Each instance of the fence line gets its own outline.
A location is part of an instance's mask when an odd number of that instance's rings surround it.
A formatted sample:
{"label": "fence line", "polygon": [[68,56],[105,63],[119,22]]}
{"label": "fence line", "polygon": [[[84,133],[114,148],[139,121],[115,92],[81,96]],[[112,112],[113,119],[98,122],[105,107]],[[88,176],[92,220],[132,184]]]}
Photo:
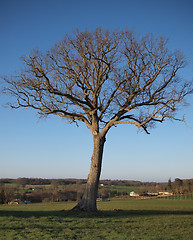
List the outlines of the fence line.
{"label": "fence line", "polygon": [[161,198],[163,199],[170,200],[193,200],[193,193],[189,194],[174,194],[169,196],[165,196]]}

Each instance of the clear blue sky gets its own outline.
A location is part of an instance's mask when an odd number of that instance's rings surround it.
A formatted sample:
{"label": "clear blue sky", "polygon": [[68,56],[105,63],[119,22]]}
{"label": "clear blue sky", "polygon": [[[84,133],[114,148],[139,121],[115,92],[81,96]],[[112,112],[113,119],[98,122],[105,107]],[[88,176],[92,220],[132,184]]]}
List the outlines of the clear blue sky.
{"label": "clear blue sky", "polygon": [[[62,39],[65,33],[72,33],[77,27],[81,30],[88,29],[93,29],[99,26],[110,29],[132,29],[139,33],[152,33],[158,35],[164,35],[170,39],[169,45],[171,49],[182,49],[190,64],[181,72],[181,76],[186,79],[193,79],[193,0],[121,0],[117,1],[113,0],[80,0],[35,0],[31,1],[21,0],[0,0],[0,75],[8,75],[22,68],[20,57],[29,53],[32,49],[37,47],[43,50],[49,49],[54,43]],[[90,166],[90,159],[92,152],[92,138],[90,132],[82,125],[78,128],[74,125],[65,124],[62,120],[56,117],[51,117],[45,120],[39,120],[34,110],[13,110],[4,107],[5,102],[9,100],[6,96],[0,96],[0,178],[10,177],[14,178],[21,177],[66,178],[87,178]],[[151,130],[151,134],[138,133],[134,126],[119,126],[108,133],[103,160],[102,179],[129,179],[145,181],[166,181],[171,177],[173,181],[177,177],[182,178],[193,178],[193,96],[189,97],[190,106],[185,108],[180,114],[186,114],[187,124],[167,122]]]}

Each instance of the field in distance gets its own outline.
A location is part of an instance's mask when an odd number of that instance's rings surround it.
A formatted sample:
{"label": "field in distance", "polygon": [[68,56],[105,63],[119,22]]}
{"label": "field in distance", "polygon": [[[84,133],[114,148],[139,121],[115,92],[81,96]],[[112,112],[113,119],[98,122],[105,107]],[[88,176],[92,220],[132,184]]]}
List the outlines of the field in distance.
{"label": "field in distance", "polygon": [[124,200],[115,200],[97,203],[99,211],[97,214],[77,213],[70,211],[77,202],[53,203],[42,203],[26,205],[0,205],[0,233],[1,239],[9,240],[16,239],[85,239],[83,240],[92,239],[129,239],[158,240],[164,239],[183,240],[193,239],[193,201],[189,200],[139,200],[130,199]]}

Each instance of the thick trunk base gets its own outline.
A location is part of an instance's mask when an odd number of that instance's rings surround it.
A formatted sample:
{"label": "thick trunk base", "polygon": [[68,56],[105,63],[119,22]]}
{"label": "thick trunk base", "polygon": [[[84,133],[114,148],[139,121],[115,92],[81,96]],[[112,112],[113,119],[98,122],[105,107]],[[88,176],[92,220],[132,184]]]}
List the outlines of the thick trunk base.
{"label": "thick trunk base", "polygon": [[95,212],[97,211],[96,198],[97,200],[98,187],[101,170],[101,166],[102,160],[103,150],[105,139],[105,137],[96,136],[94,135],[93,137],[94,141],[94,145],[93,154],[91,160],[91,166],[87,181],[86,187],[85,190],[83,197],[79,202],[73,209],[74,210],[78,211],[91,212]]}
{"label": "thick trunk base", "polygon": [[72,211],[83,212],[97,212],[97,208],[95,205],[95,207],[86,203],[87,202],[82,202],[80,201],[72,210]]}
{"label": "thick trunk base", "polygon": [[97,196],[98,188],[98,180],[96,183],[95,181],[91,183],[91,180],[93,179],[88,179],[86,187],[84,194],[82,198],[74,208],[74,210],[81,211],[92,212],[96,212],[97,210],[96,200]]}

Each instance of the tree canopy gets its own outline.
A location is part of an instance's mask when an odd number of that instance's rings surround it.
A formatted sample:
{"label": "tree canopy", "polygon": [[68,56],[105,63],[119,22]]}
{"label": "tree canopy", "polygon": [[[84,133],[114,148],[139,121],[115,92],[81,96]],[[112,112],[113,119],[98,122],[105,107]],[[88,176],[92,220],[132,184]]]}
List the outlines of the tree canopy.
{"label": "tree canopy", "polygon": [[190,83],[182,81],[177,75],[178,70],[185,67],[186,61],[183,55],[180,51],[170,52],[167,47],[167,39],[160,37],[155,37],[151,34],[142,37],[131,31],[105,31],[98,27],[96,30],[91,32],[87,31],[81,32],[77,31],[73,36],[66,35],[63,41],[57,42],[51,50],[44,52],[38,50],[34,50],[27,56],[23,57],[24,68],[19,75],[5,80],[9,83],[9,87],[5,90],[17,98],[17,103],[10,105],[14,108],[25,107],[30,107],[36,109],[41,116],[46,116],[54,114],[64,118],[71,122],[83,121],[91,130],[93,122],[93,113],[97,118],[99,129],[108,130],[111,126],[119,124],[132,124],[146,131],[157,122],[163,122],[166,118],[175,119],[175,115],[178,105],[190,91]]}

